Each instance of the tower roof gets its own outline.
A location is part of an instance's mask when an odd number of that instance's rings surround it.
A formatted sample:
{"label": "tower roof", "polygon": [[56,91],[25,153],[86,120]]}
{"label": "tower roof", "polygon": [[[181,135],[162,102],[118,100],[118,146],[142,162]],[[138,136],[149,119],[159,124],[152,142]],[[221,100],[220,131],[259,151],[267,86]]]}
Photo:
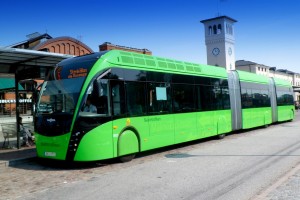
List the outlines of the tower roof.
{"label": "tower roof", "polygon": [[225,16],[221,16],[217,17],[204,20],[200,21],[201,23],[205,23],[211,21],[224,18],[229,20],[233,22],[237,22],[238,21],[234,19],[224,15]]}

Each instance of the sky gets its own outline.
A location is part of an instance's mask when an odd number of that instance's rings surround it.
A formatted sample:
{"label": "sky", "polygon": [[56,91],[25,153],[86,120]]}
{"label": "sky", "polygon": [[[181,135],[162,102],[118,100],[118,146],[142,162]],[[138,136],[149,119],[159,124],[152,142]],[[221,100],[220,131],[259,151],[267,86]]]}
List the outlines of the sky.
{"label": "sky", "polygon": [[156,56],[203,64],[207,64],[204,31],[204,25],[199,21],[225,15],[238,21],[234,24],[236,60],[246,60],[272,67],[279,69],[286,69],[300,74],[300,0],[50,0],[0,0],[0,46],[5,47],[26,40],[26,35],[36,32],[47,33],[53,37],[69,36],[78,39],[90,47],[93,51],[98,51],[100,44],[106,42],[129,47],[149,49]]}

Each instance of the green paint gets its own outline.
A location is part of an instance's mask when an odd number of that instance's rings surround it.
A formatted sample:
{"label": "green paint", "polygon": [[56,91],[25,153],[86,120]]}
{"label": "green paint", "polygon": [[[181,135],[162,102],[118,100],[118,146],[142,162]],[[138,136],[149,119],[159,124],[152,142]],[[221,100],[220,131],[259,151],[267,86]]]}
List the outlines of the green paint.
{"label": "green paint", "polygon": [[66,156],[66,152],[67,150],[70,137],[70,134],[66,134],[59,136],[53,137],[49,137],[38,134],[40,133],[35,133],[35,139],[36,143],[37,155],[38,157],[45,158],[61,160],[65,160]]}
{"label": "green paint", "polygon": [[294,119],[294,117],[295,109],[293,105],[288,105],[286,106],[278,106],[278,120],[279,122],[286,121]]}
{"label": "green paint", "polygon": [[242,128],[245,129],[262,126],[267,125],[272,123],[272,114],[270,106],[265,108],[259,108],[243,109],[242,112],[242,124],[243,122]]}
{"label": "green paint", "polygon": [[130,154],[139,152],[139,142],[137,137],[135,133],[129,130],[125,130],[127,131],[122,132],[119,137],[118,148],[118,156],[121,156]]}
{"label": "green paint", "polygon": [[112,129],[112,122],[108,122],[100,126],[85,134],[81,141],[80,141],[74,160],[77,161],[91,161],[105,159],[114,157],[113,156],[113,150]]}

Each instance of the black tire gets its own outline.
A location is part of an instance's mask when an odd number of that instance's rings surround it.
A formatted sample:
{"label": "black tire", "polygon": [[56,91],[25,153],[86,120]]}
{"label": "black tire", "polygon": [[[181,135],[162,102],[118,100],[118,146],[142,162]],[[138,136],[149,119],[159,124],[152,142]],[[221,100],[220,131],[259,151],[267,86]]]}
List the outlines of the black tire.
{"label": "black tire", "polygon": [[218,139],[223,139],[225,136],[225,134],[219,134],[218,137]]}
{"label": "black tire", "polygon": [[124,162],[128,162],[132,160],[135,156],[135,154],[131,154],[129,155],[121,156],[119,159],[120,161],[124,163]]}

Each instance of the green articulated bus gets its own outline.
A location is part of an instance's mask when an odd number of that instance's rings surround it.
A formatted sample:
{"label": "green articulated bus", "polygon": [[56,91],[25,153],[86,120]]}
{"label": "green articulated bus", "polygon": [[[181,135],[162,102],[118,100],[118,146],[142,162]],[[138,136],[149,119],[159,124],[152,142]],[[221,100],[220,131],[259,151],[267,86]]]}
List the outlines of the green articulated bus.
{"label": "green articulated bus", "polygon": [[130,161],[136,153],[152,149],[213,136],[224,137],[226,133],[236,130],[268,125],[275,122],[293,120],[294,116],[293,95],[291,85],[287,82],[240,71],[233,71],[227,72],[224,68],[190,63],[123,51],[111,50],[68,59],[59,63],[43,84],[40,93],[35,120],[35,132],[37,153],[38,157],[60,160],[75,161],[94,161],[118,157],[123,161]]}

